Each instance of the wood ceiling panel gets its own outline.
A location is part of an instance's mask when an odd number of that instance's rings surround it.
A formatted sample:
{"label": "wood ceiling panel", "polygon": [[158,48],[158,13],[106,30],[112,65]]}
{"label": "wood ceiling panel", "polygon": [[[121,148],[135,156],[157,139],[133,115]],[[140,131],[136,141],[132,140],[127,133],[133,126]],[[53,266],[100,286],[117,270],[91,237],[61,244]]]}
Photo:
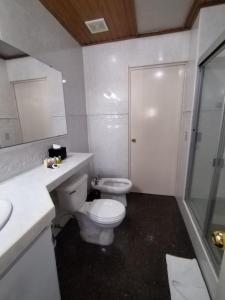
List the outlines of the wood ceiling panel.
{"label": "wood ceiling panel", "polygon": [[[131,37],[135,37],[137,34],[137,28],[135,12],[133,0],[39,0],[58,20],[70,33],[81,45],[86,45],[99,43],[109,41],[118,40]],[[109,31],[101,33],[93,34],[90,33],[84,22],[89,20],[101,18],[104,18],[109,29]]]}
{"label": "wood ceiling panel", "polygon": [[[193,0],[193,4],[183,26],[174,28],[166,28],[160,31],[141,34],[138,34],[134,0],[39,0],[57,19],[78,42],[83,46],[126,39],[147,36],[163,34],[187,30],[191,28],[201,8],[203,7],[225,3],[225,0]],[[90,33],[84,22],[90,20],[97,19],[99,18],[104,18],[109,29],[109,31],[101,33],[93,34]]]}

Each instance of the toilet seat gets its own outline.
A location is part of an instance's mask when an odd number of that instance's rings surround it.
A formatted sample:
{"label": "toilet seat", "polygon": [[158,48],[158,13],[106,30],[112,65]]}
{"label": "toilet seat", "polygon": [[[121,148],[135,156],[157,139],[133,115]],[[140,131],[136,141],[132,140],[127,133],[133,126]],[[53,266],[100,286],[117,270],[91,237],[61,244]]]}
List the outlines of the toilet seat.
{"label": "toilet seat", "polygon": [[96,185],[94,181],[92,181],[92,187],[95,189],[99,190],[104,193],[121,194],[125,194],[129,192],[132,186],[132,182],[128,179],[124,178],[101,178]]}
{"label": "toilet seat", "polygon": [[98,199],[91,202],[91,203],[87,212],[87,213],[92,220],[99,223],[104,224],[108,224],[115,223],[123,219],[125,215],[125,208],[122,204],[115,200],[109,199]]}

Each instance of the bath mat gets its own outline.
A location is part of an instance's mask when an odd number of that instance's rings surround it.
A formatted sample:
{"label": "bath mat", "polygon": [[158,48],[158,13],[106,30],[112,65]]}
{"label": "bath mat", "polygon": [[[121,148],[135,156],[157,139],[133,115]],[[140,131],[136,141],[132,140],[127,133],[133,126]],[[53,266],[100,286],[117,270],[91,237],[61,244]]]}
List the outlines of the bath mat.
{"label": "bath mat", "polygon": [[171,300],[210,300],[210,298],[204,281],[196,259],[187,259],[174,256],[166,254],[167,269],[171,298]]}

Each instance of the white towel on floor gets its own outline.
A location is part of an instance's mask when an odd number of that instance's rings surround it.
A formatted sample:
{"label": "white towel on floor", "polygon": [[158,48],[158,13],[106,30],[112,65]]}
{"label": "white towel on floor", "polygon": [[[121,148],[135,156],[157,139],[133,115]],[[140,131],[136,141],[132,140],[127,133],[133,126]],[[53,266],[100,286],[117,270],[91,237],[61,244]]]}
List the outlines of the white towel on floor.
{"label": "white towel on floor", "polygon": [[167,270],[171,296],[171,300],[210,300],[208,292],[196,259],[189,259],[181,258],[174,256],[166,254]]}

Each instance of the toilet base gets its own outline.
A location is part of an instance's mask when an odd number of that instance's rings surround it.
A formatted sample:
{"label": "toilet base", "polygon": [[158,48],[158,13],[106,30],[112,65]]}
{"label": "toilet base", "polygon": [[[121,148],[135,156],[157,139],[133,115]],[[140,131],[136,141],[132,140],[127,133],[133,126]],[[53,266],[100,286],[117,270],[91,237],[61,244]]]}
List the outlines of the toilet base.
{"label": "toilet base", "polygon": [[[113,243],[114,239],[114,227],[105,225],[102,226],[96,223],[89,219],[89,217],[81,213],[77,212],[76,211],[75,215],[79,225],[81,238],[86,242],[103,246],[107,246]],[[119,225],[120,221],[118,224]]]}
{"label": "toilet base", "polygon": [[121,203],[126,207],[127,207],[127,203],[126,194],[113,194],[105,193],[101,193],[101,198],[104,199],[111,199],[119,201]]}
{"label": "toilet base", "polygon": [[114,233],[113,229],[105,229],[103,230],[102,230],[96,234],[90,233],[91,232],[80,231],[81,238],[86,242],[94,244],[103,246],[107,246],[112,244],[114,240]]}

